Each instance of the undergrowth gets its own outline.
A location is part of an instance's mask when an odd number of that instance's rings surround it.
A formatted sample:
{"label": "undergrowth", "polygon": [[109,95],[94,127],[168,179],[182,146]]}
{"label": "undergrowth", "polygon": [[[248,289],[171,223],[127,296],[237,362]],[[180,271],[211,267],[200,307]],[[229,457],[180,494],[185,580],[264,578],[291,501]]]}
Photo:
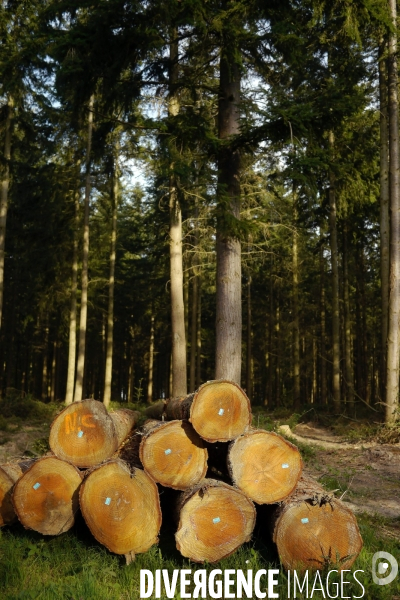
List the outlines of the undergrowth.
{"label": "undergrowth", "polygon": [[[252,542],[244,545],[231,556],[214,565],[197,565],[180,556],[175,548],[172,527],[167,523],[162,530],[159,546],[153,546],[147,553],[137,555],[136,560],[128,566],[124,564],[122,558],[110,553],[93,539],[80,516],[73,529],[58,537],[43,537],[33,532],[24,530],[19,524],[0,531],[0,576],[1,598],[5,600],[23,600],[27,599],[56,600],[136,600],[140,598],[139,585],[140,569],[148,569],[154,573],[156,569],[167,569],[171,574],[174,569],[222,569],[260,570],[272,568],[279,569],[278,582],[279,599],[288,599],[287,578],[268,539],[267,524],[260,524]],[[386,519],[361,514],[358,520],[365,546],[350,571],[363,570],[358,575],[366,590],[363,598],[370,600],[390,600],[400,592],[399,579],[386,587],[373,584],[371,576],[372,555],[380,549],[399,557],[400,540],[385,536],[384,532],[392,523]],[[347,596],[360,596],[361,590],[357,584],[346,585]],[[315,591],[312,597],[317,600],[324,598],[322,591]],[[306,595],[298,592],[297,598],[304,599]],[[174,597],[180,599],[179,592]],[[167,598],[161,594],[162,600]]]}

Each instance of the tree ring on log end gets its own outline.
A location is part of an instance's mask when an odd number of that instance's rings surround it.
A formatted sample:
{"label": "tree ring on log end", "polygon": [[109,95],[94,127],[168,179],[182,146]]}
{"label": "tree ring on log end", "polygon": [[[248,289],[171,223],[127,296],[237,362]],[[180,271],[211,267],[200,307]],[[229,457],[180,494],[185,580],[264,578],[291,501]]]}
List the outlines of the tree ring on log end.
{"label": "tree ring on log end", "polygon": [[75,515],[79,508],[78,490],[82,480],[82,475],[76,467],[56,457],[45,457],[36,461],[22,476],[15,485],[13,496],[13,502],[16,514],[25,528],[32,529],[44,535],[58,535],[67,531],[71,528],[75,520]]}
{"label": "tree ring on log end", "polygon": [[251,422],[251,414],[250,401],[242,389],[233,382],[224,380],[210,381],[202,385],[194,395],[190,411],[190,421],[195,429],[202,438],[211,443],[219,441],[223,442],[233,440],[244,432],[249,426]]}
{"label": "tree ring on log end", "polygon": [[175,536],[178,549],[182,555],[196,562],[202,562],[206,561],[212,563],[230,555],[243,543],[250,540],[255,522],[255,509],[253,503],[243,493],[229,485],[211,480],[203,480],[202,484],[197,486],[184,497],[181,505],[179,525]]}
{"label": "tree ring on log end", "polygon": [[49,445],[53,452],[60,458],[82,468],[92,467],[111,457],[117,449],[119,444],[113,421],[103,404],[96,400],[89,399],[81,402],[75,402],[65,408],[54,420],[50,430]]}
{"label": "tree ring on log end", "polygon": [[157,482],[167,487],[179,490],[184,490],[190,488],[204,478],[207,470],[207,462],[208,454],[203,442],[190,423],[186,421],[176,420],[163,423],[152,430],[143,438],[140,447],[140,458],[146,472]]}
{"label": "tree ring on log end", "polygon": [[238,438],[231,444],[228,455],[228,466],[234,483],[248,496],[258,504],[269,504],[279,502],[288,496],[294,489],[300,477],[302,470],[302,460],[298,448],[274,432],[269,432],[262,430],[253,430]]}
{"label": "tree ring on log end", "polygon": [[131,470],[122,460],[111,460],[91,470],[82,484],[80,495],[80,504],[82,513],[87,524],[94,537],[111,551],[117,554],[142,553],[147,551],[152,545],[158,541],[158,535],[161,525],[161,513],[158,490],[153,480],[143,471],[135,468]]}
{"label": "tree ring on log end", "polygon": [[302,571],[309,569],[316,569],[321,570],[327,567],[342,569],[350,569],[361,550],[363,544],[355,516],[343,503],[333,498],[330,502],[313,504],[310,500],[286,506],[276,523],[274,540],[277,545],[280,560],[286,569]]}

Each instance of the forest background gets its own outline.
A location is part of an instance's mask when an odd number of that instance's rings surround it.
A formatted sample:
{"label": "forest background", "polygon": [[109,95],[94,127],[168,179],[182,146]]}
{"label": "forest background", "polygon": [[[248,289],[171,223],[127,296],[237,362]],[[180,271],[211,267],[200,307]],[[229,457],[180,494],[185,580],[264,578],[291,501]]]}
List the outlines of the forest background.
{"label": "forest background", "polygon": [[286,406],[298,413],[313,406],[354,419],[361,414],[392,425],[399,413],[400,215],[397,82],[397,14],[394,0],[211,1],[35,0],[2,0],[0,21],[1,175],[0,238],[0,384],[3,397],[29,396],[49,402],[95,398],[106,402],[148,402],[193,391],[204,381],[224,377],[241,383],[254,404],[272,408]]}

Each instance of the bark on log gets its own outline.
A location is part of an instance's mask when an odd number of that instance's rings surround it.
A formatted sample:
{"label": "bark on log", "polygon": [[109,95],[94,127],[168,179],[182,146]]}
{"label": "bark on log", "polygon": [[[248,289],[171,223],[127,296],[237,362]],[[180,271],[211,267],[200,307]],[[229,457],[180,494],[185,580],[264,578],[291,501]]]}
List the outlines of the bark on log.
{"label": "bark on log", "polygon": [[167,402],[165,412],[167,419],[189,419],[197,433],[205,440],[212,443],[230,441],[242,434],[250,425],[252,416],[250,402],[243,390],[235,383],[227,380],[207,381],[195,393],[183,398],[172,399]]}
{"label": "bark on log", "polygon": [[113,455],[132,429],[137,421],[137,413],[124,409],[109,413],[103,404],[96,400],[87,399],[80,402],[75,402],[66,407],[54,420],[51,427],[49,441],[50,447],[56,456],[81,468],[86,468],[94,466],[108,459]]}
{"label": "bark on log", "polygon": [[36,461],[20,478],[15,485],[12,498],[14,509],[19,519],[25,528],[34,530],[45,535],[58,535],[69,530],[74,523],[76,513],[79,508],[78,492],[82,479],[82,474],[75,466],[52,456],[47,456]]}
{"label": "bark on log", "polygon": [[344,503],[334,497],[310,477],[303,474],[294,493],[273,510],[271,520],[273,535],[273,540],[276,544],[281,562],[286,569],[302,571],[309,569],[322,569],[329,566],[340,570],[350,569],[361,550],[363,543],[354,514]]}
{"label": "bark on log", "polygon": [[146,472],[157,482],[164,486],[179,490],[185,490],[192,487],[205,477],[207,469],[207,460],[208,454],[203,442],[189,422],[180,420],[165,422],[152,422],[153,426],[148,433],[144,435],[140,445],[140,459]]}
{"label": "bark on log", "polygon": [[300,477],[302,470],[302,460],[298,448],[276,433],[253,429],[236,439],[230,446],[228,453],[228,468],[235,485],[254,501],[259,504],[270,504],[278,502],[287,497],[294,489]]}
{"label": "bark on log", "polygon": [[211,479],[205,479],[195,487],[182,494],[178,504],[179,518],[178,530],[175,535],[177,548],[183,556],[187,557],[196,562],[202,562],[206,561],[212,563],[230,555],[245,542],[250,540],[254,528],[256,512],[252,501],[239,490],[225,483]]}
{"label": "bark on log", "polygon": [[35,461],[33,458],[16,462],[8,463],[0,465],[0,527],[13,523],[17,519],[12,502],[12,493],[14,485],[22,475]]}
{"label": "bark on log", "polygon": [[17,519],[12,502],[12,491],[15,483],[22,475],[22,471],[18,464],[5,464],[0,466],[0,527],[13,523]]}
{"label": "bark on log", "polygon": [[145,552],[154,544],[158,542],[158,536],[161,524],[161,513],[158,490],[153,480],[143,471],[139,469],[129,469],[128,465],[119,459],[114,459],[90,470],[83,482],[80,491],[80,504],[82,513],[87,524],[94,537],[111,551],[117,554],[125,554],[128,562],[133,559],[135,554]]}

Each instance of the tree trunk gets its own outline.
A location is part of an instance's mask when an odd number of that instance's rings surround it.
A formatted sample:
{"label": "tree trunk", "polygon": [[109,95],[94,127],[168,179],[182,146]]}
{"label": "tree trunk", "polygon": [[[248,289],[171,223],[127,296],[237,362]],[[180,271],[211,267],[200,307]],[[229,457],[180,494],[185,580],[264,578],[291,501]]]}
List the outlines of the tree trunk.
{"label": "tree trunk", "polygon": [[198,323],[198,314],[199,290],[199,266],[198,245],[199,241],[198,228],[198,211],[197,202],[196,200],[195,215],[195,232],[193,238],[193,263],[192,261],[193,271],[192,298],[191,309],[191,331],[190,354],[190,391],[194,391],[196,387],[196,373],[197,337],[198,333],[197,329]]}
{"label": "tree trunk", "polygon": [[153,313],[151,316],[150,347],[149,348],[148,376],[147,397],[147,403],[151,404],[153,400],[153,370],[154,364],[154,342],[155,328],[154,324],[155,320]]}
{"label": "tree trunk", "polygon": [[74,525],[75,515],[79,507],[78,492],[82,479],[82,475],[76,467],[58,458],[52,456],[39,459],[20,477],[15,486],[13,494],[13,502],[16,513],[23,526],[45,535],[58,535],[67,531]]}
{"label": "tree trunk", "polygon": [[56,456],[71,463],[80,468],[88,468],[110,458],[130,433],[138,419],[138,414],[132,410],[122,409],[109,413],[102,402],[88,399],[78,403],[73,403],[67,407],[54,419],[50,429],[49,446]]}
{"label": "tree trunk", "polygon": [[321,341],[320,339],[321,347],[320,363],[321,367],[320,369],[321,379],[321,405],[327,405],[327,380],[326,357],[326,318],[325,295],[325,273],[323,251],[323,246],[321,243],[320,254],[320,313]]}
{"label": "tree trunk", "polygon": [[[112,225],[111,234],[110,257],[109,290],[107,321],[106,361],[105,366],[104,390],[103,401],[106,407],[109,407],[111,399],[112,369],[113,363],[113,342],[114,320],[114,299],[115,277],[116,248],[117,230],[118,196],[119,189],[118,188],[119,178],[117,158],[115,156],[114,161],[112,193]],[[116,153],[118,150],[118,145],[116,144]]]}
{"label": "tree trunk", "polygon": [[297,224],[298,214],[295,193],[293,190],[293,210],[294,224],[292,248],[293,288],[293,301],[292,305],[293,313],[293,407],[295,411],[299,411],[301,402],[300,393],[300,342],[299,319],[299,285],[298,252],[298,241]]}
{"label": "tree trunk", "polygon": [[165,422],[155,421],[153,427],[143,435],[140,447],[140,459],[145,470],[153,480],[164,486],[179,490],[185,490],[192,487],[205,477],[207,470],[207,451],[203,442],[190,423],[180,420]]}
{"label": "tree trunk", "polygon": [[276,433],[253,429],[236,439],[230,446],[228,456],[228,467],[234,484],[250,498],[258,504],[270,504],[282,501],[294,490],[302,471],[302,460],[298,448]]}
{"label": "tree trunk", "polygon": [[285,569],[300,573],[308,569],[315,569],[322,570],[326,568],[350,569],[361,550],[363,544],[359,531],[356,518],[347,506],[321,487],[318,483],[307,476],[303,475],[292,495],[287,498],[277,505],[269,517],[274,541],[277,545],[280,561]]}
{"label": "tree trunk", "polygon": [[1,184],[0,209],[0,329],[2,324],[4,285],[4,273],[5,251],[5,244],[6,226],[8,206],[8,194],[10,179],[11,140],[13,112],[14,104],[11,96],[9,96],[7,102],[7,112],[5,124],[5,131],[4,152],[3,156],[4,162],[4,169]]}
{"label": "tree trunk", "polygon": [[[337,211],[335,185],[335,175],[330,167],[329,174],[329,206],[330,208],[329,217],[331,257],[332,271],[332,364],[333,372],[332,379],[333,407],[336,412],[340,412],[341,400],[340,375],[340,323],[339,300],[339,280],[338,257],[337,228]],[[334,148],[334,134],[331,130],[329,133],[329,145],[331,156],[331,160],[333,160]]]}
{"label": "tree trunk", "polygon": [[386,56],[387,48],[387,42],[386,38],[382,38],[379,47],[379,89],[380,111],[380,264],[381,286],[381,307],[382,311],[381,322],[381,342],[382,346],[380,372],[381,370],[381,392],[382,400],[385,401],[385,389],[387,346],[388,322],[389,287],[389,247],[390,241],[389,237],[390,227],[389,204],[389,148],[388,143],[389,139],[388,124],[388,95],[387,62]]}
{"label": "tree trunk", "polygon": [[[177,180],[174,171],[174,153],[177,149],[170,145],[171,162],[170,166],[171,172],[169,186],[170,232],[170,267],[171,289],[171,316],[172,338],[172,396],[187,395],[186,343],[184,302],[183,295],[183,268],[182,245],[182,216],[177,187]],[[178,79],[178,43],[177,32],[174,28],[171,33],[172,39],[170,43],[170,73],[169,77],[170,91],[168,109],[169,116],[174,119],[179,113],[179,102],[176,90],[176,86]]]}
{"label": "tree trunk", "polygon": [[80,315],[79,340],[74,401],[78,401],[82,400],[83,394],[83,383],[85,363],[86,332],[87,326],[87,307],[88,285],[88,267],[89,245],[89,216],[91,183],[91,147],[93,124],[93,112],[94,98],[92,94],[89,102],[88,125],[87,150],[86,161],[86,177],[85,194],[84,217],[83,240],[83,252],[81,282],[81,302]]}
{"label": "tree trunk", "polygon": [[[228,40],[223,39],[220,62],[220,83],[218,109],[218,134],[220,141],[218,160],[218,185],[217,190],[218,212],[217,224],[216,321],[216,379],[225,378],[241,384],[241,349],[242,323],[241,300],[241,245],[235,222],[240,219],[240,170],[241,166],[240,153],[226,141],[239,133],[240,68],[233,50],[228,44]],[[224,39],[226,33],[221,33]]]}
{"label": "tree trunk", "polygon": [[177,548],[183,556],[187,557],[196,562],[204,562],[213,563],[232,554],[243,543],[250,540],[254,528],[256,515],[253,503],[240,491],[225,483],[211,479],[205,479],[196,486],[181,496],[178,506],[179,516],[179,522],[178,529],[175,535]]}
{"label": "tree trunk", "polygon": [[201,318],[201,277],[199,274],[198,279],[198,294],[197,309],[198,307],[197,314],[197,337],[196,344],[197,348],[196,349],[197,353],[196,362],[196,388],[200,387],[201,383],[201,352],[202,344],[201,327],[202,323]]}
{"label": "tree trunk", "polygon": [[247,337],[246,360],[246,392],[250,399],[253,395],[253,372],[252,365],[253,367],[252,352],[252,323],[251,290],[251,277],[249,273],[247,284]]}
{"label": "tree trunk", "polygon": [[158,490],[156,485],[150,477],[143,471],[135,468],[130,469],[122,460],[112,460],[93,469],[84,480],[81,487],[79,498],[83,516],[91,532],[95,538],[112,552],[126,555],[127,562],[131,561],[135,554],[145,552],[154,544],[158,542],[158,536],[161,524],[161,513]]}
{"label": "tree trunk", "polygon": [[344,224],[343,239],[343,290],[344,312],[345,362],[346,384],[346,403],[348,404],[351,411],[354,409],[354,378],[353,357],[352,346],[351,323],[351,316],[349,290],[348,256],[348,230],[347,223]]}
{"label": "tree trunk", "polygon": [[[70,317],[69,334],[68,359],[67,382],[65,404],[68,405],[73,402],[75,378],[76,358],[76,331],[77,309],[77,284],[78,262],[78,242],[79,220],[79,190],[76,190],[74,199],[75,203],[75,221],[73,247],[72,269],[71,288],[71,298]],[[79,169],[80,163],[78,163],[78,168],[77,179],[79,179]]]}
{"label": "tree trunk", "polygon": [[390,198],[390,282],[388,316],[387,363],[386,390],[386,412],[385,419],[387,424],[394,422],[397,417],[396,413],[399,405],[400,338],[400,204],[400,177],[399,144],[398,88],[397,51],[397,13],[396,0],[389,0],[389,7],[393,28],[389,33],[388,81],[389,87],[388,111],[389,117],[389,176]]}

